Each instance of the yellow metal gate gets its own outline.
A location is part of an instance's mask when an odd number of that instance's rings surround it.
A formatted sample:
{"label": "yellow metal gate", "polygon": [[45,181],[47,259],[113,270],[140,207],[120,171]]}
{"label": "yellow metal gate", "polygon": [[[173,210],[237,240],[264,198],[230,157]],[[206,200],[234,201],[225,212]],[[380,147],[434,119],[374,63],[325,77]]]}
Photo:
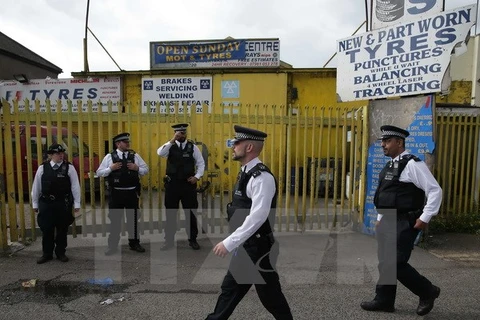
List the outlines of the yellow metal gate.
{"label": "yellow metal gate", "polygon": [[77,232],[94,237],[107,235],[108,211],[103,179],[95,177],[95,171],[105,154],[112,150],[111,137],[126,130],[131,133],[131,146],[149,164],[150,172],[142,180],[141,212],[141,233],[162,233],[164,214],[162,183],[166,161],[157,156],[156,149],[173,136],[172,124],[183,122],[189,123],[188,137],[200,147],[206,161],[206,170],[200,185],[208,188],[199,195],[199,220],[205,232],[225,231],[225,206],[231,197],[232,189],[239,167],[232,159],[228,141],[233,135],[233,125],[238,124],[267,132],[268,136],[261,159],[269,166],[279,182],[279,193],[276,231],[296,231],[340,228],[360,222],[363,203],[361,177],[365,163],[365,108],[356,109],[337,107],[301,107],[266,105],[252,105],[238,106],[234,109],[223,105],[204,106],[205,113],[187,113],[187,108],[181,113],[162,114],[149,112],[143,113],[140,105],[127,103],[119,107],[120,113],[112,105],[94,112],[90,103],[88,110],[82,110],[82,103],[78,101],[78,113],[72,104],[62,110],[60,103],[56,109],[47,102],[37,101],[23,111],[18,111],[18,105],[11,106],[4,101],[3,106],[0,157],[0,209],[1,216],[0,243],[4,249],[9,241],[22,241],[36,236],[36,220],[28,198],[36,168],[44,159],[46,149],[53,140],[65,144],[70,162],[76,160],[82,188],[82,207],[72,229],[74,236]]}

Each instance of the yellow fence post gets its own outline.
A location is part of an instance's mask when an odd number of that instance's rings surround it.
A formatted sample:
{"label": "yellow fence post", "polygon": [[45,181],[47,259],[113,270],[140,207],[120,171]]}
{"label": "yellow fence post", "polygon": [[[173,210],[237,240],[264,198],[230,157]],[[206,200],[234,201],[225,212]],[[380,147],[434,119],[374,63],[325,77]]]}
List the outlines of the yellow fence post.
{"label": "yellow fence post", "polygon": [[[14,167],[13,157],[9,156],[5,156],[5,161],[7,169],[5,172],[5,176],[6,186],[8,193],[7,195],[8,197],[7,203],[8,207],[8,224],[10,231],[10,241],[18,241],[17,217],[16,214],[16,202],[15,179],[14,170],[10,170]],[[12,127],[12,112],[10,108],[6,109],[6,107],[3,112],[5,127],[4,135],[5,139],[4,150],[7,155],[13,155],[12,140],[13,139],[11,125]]]}
{"label": "yellow fence post", "polygon": [[[6,218],[6,211],[7,209],[5,195],[6,188],[5,181],[5,169],[3,160],[5,156],[4,149],[4,145],[2,142],[0,145],[0,246],[4,252],[8,247],[7,225]],[[10,105],[6,101],[2,99],[0,102],[0,109],[4,109],[3,113],[5,113],[5,110],[10,109]],[[5,142],[4,129],[5,127],[0,127],[0,141]]]}

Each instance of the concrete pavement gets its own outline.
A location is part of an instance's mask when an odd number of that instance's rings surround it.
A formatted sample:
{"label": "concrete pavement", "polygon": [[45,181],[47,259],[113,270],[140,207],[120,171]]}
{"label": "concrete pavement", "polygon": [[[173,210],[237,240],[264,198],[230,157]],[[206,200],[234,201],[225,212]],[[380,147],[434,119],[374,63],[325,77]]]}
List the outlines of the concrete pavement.
{"label": "concrete pavement", "polygon": [[[120,254],[107,257],[103,254],[106,247],[106,239],[89,237],[68,238],[67,254],[71,261],[65,263],[55,260],[37,266],[36,259],[40,256],[41,239],[10,256],[0,256],[0,319],[202,319],[213,310],[229,260],[214,256],[211,252],[212,247],[226,235],[220,234],[199,237],[201,250],[193,251],[188,245],[183,231],[179,231],[176,250],[164,252],[159,250],[163,240],[163,234],[146,234],[142,236],[142,243],[147,250],[146,254],[128,250],[127,239],[122,237],[123,246]],[[283,289],[295,319],[419,319],[415,312],[419,299],[399,284],[395,314],[365,312],[359,307],[360,301],[373,299],[375,282],[378,276],[376,269],[376,243],[372,237],[353,232],[332,233],[317,231],[301,233],[277,233],[276,237],[280,244],[280,255],[277,265]],[[443,260],[418,247],[413,252],[411,263],[435,284],[441,287],[442,292],[432,312],[424,319],[479,319],[480,275],[477,267]],[[230,319],[274,319],[271,315],[264,309],[252,288]],[[37,279],[36,287],[24,288],[21,282]],[[112,279],[113,284],[105,286],[89,283],[106,279]]]}

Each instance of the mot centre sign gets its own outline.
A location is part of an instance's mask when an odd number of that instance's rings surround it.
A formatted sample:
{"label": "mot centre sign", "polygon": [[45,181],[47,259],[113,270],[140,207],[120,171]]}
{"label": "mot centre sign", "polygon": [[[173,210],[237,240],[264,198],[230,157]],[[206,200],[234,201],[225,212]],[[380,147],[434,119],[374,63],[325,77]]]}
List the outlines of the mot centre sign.
{"label": "mot centre sign", "polygon": [[194,41],[172,42],[150,42],[150,65],[151,69],[200,68],[230,68],[259,67],[263,68],[276,67],[280,66],[280,46],[279,39],[231,39],[227,40],[207,40],[195,42]]}
{"label": "mot centre sign", "polygon": [[416,21],[404,23],[343,39],[337,41],[337,95],[340,102],[348,101],[378,99],[399,96],[432,93],[441,91],[443,78],[450,62],[450,56],[455,46],[462,44],[465,40],[471,28],[476,23],[476,4],[426,16]]}

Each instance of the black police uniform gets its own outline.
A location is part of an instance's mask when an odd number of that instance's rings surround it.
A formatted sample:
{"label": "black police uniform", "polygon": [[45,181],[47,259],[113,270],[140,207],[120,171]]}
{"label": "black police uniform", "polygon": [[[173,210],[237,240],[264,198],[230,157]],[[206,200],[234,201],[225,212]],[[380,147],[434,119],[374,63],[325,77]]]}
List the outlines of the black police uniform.
{"label": "black police uniform", "polygon": [[[275,269],[276,260],[278,256],[278,247],[273,236],[271,225],[275,219],[275,211],[271,210],[268,218],[253,235],[238,248],[234,252],[226,275],[222,283],[222,292],[219,297],[213,313],[207,315],[207,320],[222,319],[228,319],[238,304],[248,292],[253,283],[262,304],[277,319],[293,319],[288,303],[282,292],[278,275]],[[247,173],[241,172],[235,185],[232,201],[228,206],[227,213],[228,213],[230,230],[233,231],[242,225],[249,213],[252,206],[252,200],[246,196],[247,183],[250,179],[262,174],[271,174],[270,170],[263,164],[259,164]],[[276,208],[277,193],[276,191],[270,208]]]}
{"label": "black police uniform", "polygon": [[[379,214],[383,214],[381,221],[377,228],[376,233],[378,244],[378,255],[379,263],[378,267],[380,276],[376,288],[376,295],[375,300],[386,306],[393,306],[395,301],[397,284],[397,279],[412,292],[420,297],[428,297],[432,290],[432,283],[413,268],[408,262],[414,246],[414,242],[419,230],[413,228],[417,218],[419,218],[425,203],[425,192],[417,187],[412,183],[399,182],[400,175],[410,160],[422,161],[414,155],[405,155],[398,161],[389,161],[379,175],[379,183],[374,198],[374,203]],[[394,273],[396,269],[396,278]]]}
{"label": "black police uniform", "polygon": [[196,184],[192,184],[186,180],[195,174],[195,169],[196,163],[193,155],[194,151],[194,145],[192,141],[186,140],[182,150],[176,143],[171,146],[168,155],[165,182],[165,206],[167,210],[166,217],[165,240],[167,245],[173,245],[175,235],[177,228],[177,212],[179,208],[179,202],[181,201],[183,209],[190,212],[185,212],[187,227],[186,226],[188,239],[192,241],[196,241],[198,231],[196,214],[194,212],[198,207]]}
{"label": "black police uniform", "polygon": [[129,246],[134,249],[139,243],[139,238],[137,229],[137,216],[139,204],[140,186],[140,180],[138,171],[128,169],[126,164],[135,162],[135,152],[130,150],[127,155],[120,158],[116,150],[111,153],[112,163],[122,162],[121,169],[113,171],[108,175],[108,180],[110,193],[109,202],[109,218],[111,222],[111,228],[108,240],[108,246],[112,249],[116,248],[120,239],[121,226],[121,222],[123,218],[123,210],[126,209],[127,225],[129,228],[129,237],[134,237],[129,239]]}
{"label": "black police uniform", "polygon": [[43,173],[41,177],[41,193],[38,204],[38,214],[37,218],[38,224],[43,234],[42,241],[43,257],[52,257],[54,250],[57,257],[61,257],[65,255],[67,244],[67,235],[69,225],[73,223],[74,219],[72,214],[73,204],[73,196],[71,192],[71,183],[68,174],[69,164],[66,160],[60,165],[58,169],[53,169],[49,161],[43,162]]}
{"label": "black police uniform", "polygon": [[[398,161],[390,160],[379,174],[379,183],[374,198],[374,203],[378,213],[383,215],[376,229],[376,234],[378,245],[378,256],[379,262],[378,267],[380,275],[376,288],[376,296],[374,300],[362,302],[361,307],[368,311],[380,311],[393,312],[397,286],[397,280],[421,299],[416,311],[418,315],[424,315],[431,311],[434,305],[434,300],[439,296],[440,288],[436,287],[427,279],[416,271],[408,262],[419,230],[414,228],[418,218],[422,215],[425,204],[426,195],[425,191],[419,188],[413,183],[400,181],[400,176],[410,161],[420,162],[420,158],[407,154],[399,157]],[[386,140],[392,138],[400,138],[405,140],[409,135],[409,131],[390,125],[381,126],[382,136],[379,140]]]}
{"label": "black police uniform", "polygon": [[[250,288],[254,284],[258,295],[263,305],[275,318],[288,320],[293,319],[288,303],[282,292],[278,274],[275,269],[276,262],[278,255],[278,245],[273,236],[272,228],[275,218],[275,211],[278,189],[275,179],[276,191],[271,204],[271,210],[268,218],[253,235],[234,251],[227,273],[221,285],[222,291],[217,301],[214,312],[207,316],[206,320],[223,319],[228,319]],[[248,172],[240,172],[234,189],[232,201],[227,208],[230,231],[234,231],[241,226],[250,212],[252,201],[246,194],[246,188],[249,180],[263,174],[272,174],[268,168],[263,163],[259,163]]]}

